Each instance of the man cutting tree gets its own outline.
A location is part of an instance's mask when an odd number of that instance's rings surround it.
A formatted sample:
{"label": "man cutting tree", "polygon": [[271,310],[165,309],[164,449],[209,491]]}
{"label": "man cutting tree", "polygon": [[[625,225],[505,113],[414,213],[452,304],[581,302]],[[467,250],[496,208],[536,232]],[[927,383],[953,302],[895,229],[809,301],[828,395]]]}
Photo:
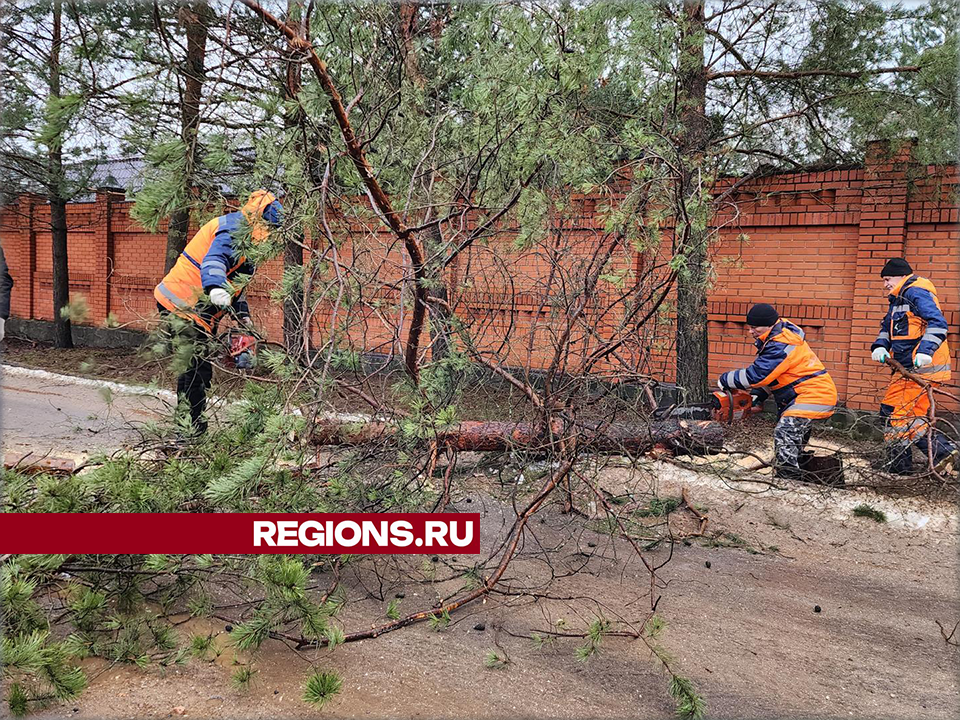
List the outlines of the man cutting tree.
{"label": "man cutting tree", "polygon": [[762,404],[772,391],[778,409],[779,419],[774,431],[775,455],[775,473],[777,477],[800,478],[799,458],[809,439],[813,421],[829,418],[834,412],[838,396],[834,382],[822,363],[807,343],[802,329],[788,320],[781,319],[774,307],[768,304],[756,304],[746,314],[746,322],[757,349],[757,358],[749,367],[724,373],[718,380],[719,388],[726,390],[752,390],[756,404]]}
{"label": "man cutting tree", "polygon": [[[242,238],[247,235],[254,243],[268,238],[270,230],[279,226],[282,207],[274,195],[264,189],[254,192],[240,210],[215,218],[204,225],[187,245],[172,269],[155,288],[154,295],[162,316],[174,315],[189,321],[193,339],[202,340],[212,337],[219,319],[231,309],[241,322],[250,323],[249,311],[240,277],[252,275],[256,268],[241,252]],[[188,369],[178,377],[177,386],[178,402],[188,404],[192,424],[198,435],[206,432],[207,423],[203,418],[206,402],[206,394],[212,380],[212,364],[195,342]]]}

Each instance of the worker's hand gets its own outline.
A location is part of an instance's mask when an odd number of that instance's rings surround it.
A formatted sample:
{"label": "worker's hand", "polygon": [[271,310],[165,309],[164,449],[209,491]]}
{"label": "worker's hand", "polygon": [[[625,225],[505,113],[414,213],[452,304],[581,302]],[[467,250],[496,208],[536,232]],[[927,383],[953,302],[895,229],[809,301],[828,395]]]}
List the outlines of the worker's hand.
{"label": "worker's hand", "polygon": [[879,363],[884,364],[890,356],[890,354],[888,350],[882,347],[877,347],[879,348],[874,349],[871,356],[873,360]]}
{"label": "worker's hand", "polygon": [[721,379],[718,378],[717,383],[717,387],[722,390],[726,390],[726,389],[723,384]]}
{"label": "worker's hand", "polygon": [[925,366],[930,365],[933,361],[932,356],[923,353],[919,353],[915,356],[914,363],[915,368],[921,368]]}
{"label": "worker's hand", "polygon": [[244,314],[245,315],[239,315],[237,316],[240,323],[244,326],[249,329],[253,329],[253,322],[252,318],[248,315]]}
{"label": "worker's hand", "polygon": [[232,298],[229,292],[222,288],[214,288],[209,292],[210,299],[213,304],[219,307],[228,307],[231,303]]}

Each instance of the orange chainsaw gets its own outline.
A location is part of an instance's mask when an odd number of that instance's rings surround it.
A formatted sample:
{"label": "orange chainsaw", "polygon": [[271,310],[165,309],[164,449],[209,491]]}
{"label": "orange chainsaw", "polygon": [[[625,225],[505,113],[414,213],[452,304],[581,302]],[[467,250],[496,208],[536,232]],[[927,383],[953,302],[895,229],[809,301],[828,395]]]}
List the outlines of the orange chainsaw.
{"label": "orange chainsaw", "polygon": [[755,406],[755,397],[749,391],[738,389],[730,391],[717,390],[712,393],[710,400],[704,403],[694,404],[675,407],[668,411],[669,417],[693,420],[711,420],[724,423],[740,422],[754,414],[762,412],[762,403]]}
{"label": "orange chainsaw", "polygon": [[227,333],[226,343],[227,351],[224,358],[225,365],[240,370],[249,370],[254,368],[257,338],[250,334],[242,333],[232,328]]}
{"label": "orange chainsaw", "polygon": [[710,403],[713,411],[711,419],[718,422],[732,423],[741,421],[752,415],[762,411],[762,403],[755,406],[755,397],[749,391],[739,389],[731,391],[720,390],[713,392]]}

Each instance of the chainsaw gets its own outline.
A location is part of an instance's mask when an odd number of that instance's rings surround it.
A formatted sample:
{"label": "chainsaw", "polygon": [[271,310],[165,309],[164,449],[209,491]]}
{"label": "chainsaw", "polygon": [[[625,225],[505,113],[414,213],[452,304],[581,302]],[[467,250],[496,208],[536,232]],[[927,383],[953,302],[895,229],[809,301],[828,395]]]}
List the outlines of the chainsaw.
{"label": "chainsaw", "polygon": [[227,332],[226,341],[226,353],[224,359],[224,365],[239,370],[251,370],[255,367],[257,338],[250,334],[243,333],[231,327]]}
{"label": "chainsaw", "polygon": [[704,403],[676,406],[666,409],[663,414],[667,417],[692,420],[710,420],[729,424],[742,421],[749,417],[762,411],[762,403],[755,406],[755,398],[749,391],[739,389],[731,391],[714,391],[708,401]]}

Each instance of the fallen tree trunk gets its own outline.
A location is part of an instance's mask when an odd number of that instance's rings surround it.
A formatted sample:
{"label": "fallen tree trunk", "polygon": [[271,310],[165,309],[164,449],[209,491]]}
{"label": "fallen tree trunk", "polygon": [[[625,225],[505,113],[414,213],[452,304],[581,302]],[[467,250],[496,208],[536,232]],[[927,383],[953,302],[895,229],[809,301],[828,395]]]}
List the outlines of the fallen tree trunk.
{"label": "fallen tree trunk", "polygon": [[[675,454],[704,454],[721,450],[724,438],[723,425],[710,421],[667,420],[643,424],[619,424],[583,423],[567,430],[559,420],[553,428],[554,441],[562,437],[568,446],[573,441],[582,451],[630,455],[640,455],[661,446]],[[517,449],[533,450],[550,448],[551,440],[543,434],[540,427],[532,423],[466,421],[437,433],[435,438],[438,448],[450,448],[462,451],[485,451],[502,452]],[[314,444],[322,446],[357,446],[394,442],[400,429],[395,424],[376,421],[353,423],[324,420],[315,425],[312,440]]]}

